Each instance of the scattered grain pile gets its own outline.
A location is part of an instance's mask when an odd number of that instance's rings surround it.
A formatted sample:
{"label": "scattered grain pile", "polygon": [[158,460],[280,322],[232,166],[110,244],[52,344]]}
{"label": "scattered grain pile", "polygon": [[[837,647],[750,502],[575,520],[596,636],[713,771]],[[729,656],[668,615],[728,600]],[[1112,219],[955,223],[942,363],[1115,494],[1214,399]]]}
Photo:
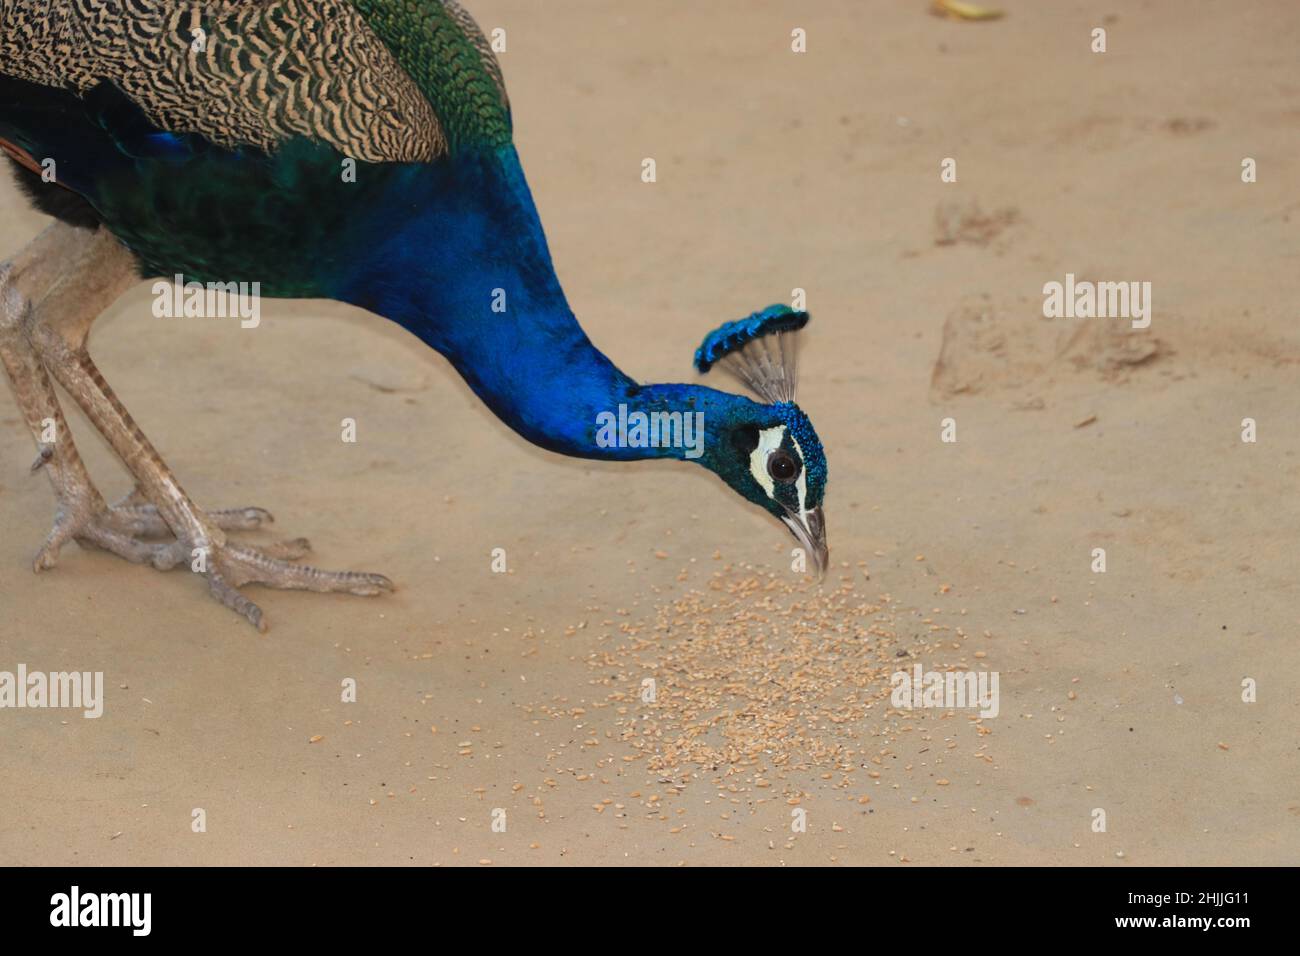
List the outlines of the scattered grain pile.
{"label": "scattered grain pile", "polygon": [[[942,735],[949,740],[977,718],[969,712],[902,710],[891,707],[891,676],[920,662],[928,670],[972,668],[963,628],[935,621],[945,615],[895,608],[889,594],[867,596],[854,588],[866,575],[845,575],[822,584],[747,567],[729,567],[714,574],[704,590],[691,590],[655,608],[651,620],[624,619],[588,658],[596,686],[608,689],[605,698],[592,700],[587,708],[613,710],[611,734],[630,748],[623,762],[642,760],[653,777],[679,787],[704,776],[712,780],[741,773],[758,787],[769,785],[768,777],[808,776],[812,771],[827,779],[878,767],[896,739],[927,720],[946,720]],[[964,729],[976,757],[983,757],[983,728]],[[579,712],[586,723],[597,715],[566,706],[537,708],[558,717]]]}
{"label": "scattered grain pile", "polygon": [[823,593],[775,576],[714,577],[707,592],[693,591],[658,609],[653,627],[620,648],[624,659],[621,677],[631,690],[612,693],[611,700],[639,702],[620,722],[624,739],[645,756],[648,769],[673,777],[696,768],[709,770],[766,763],[779,768],[844,767],[855,756],[854,725],[868,716],[880,717],[888,706],[889,676],[897,668],[896,639],[887,596],[869,604],[849,589]]}

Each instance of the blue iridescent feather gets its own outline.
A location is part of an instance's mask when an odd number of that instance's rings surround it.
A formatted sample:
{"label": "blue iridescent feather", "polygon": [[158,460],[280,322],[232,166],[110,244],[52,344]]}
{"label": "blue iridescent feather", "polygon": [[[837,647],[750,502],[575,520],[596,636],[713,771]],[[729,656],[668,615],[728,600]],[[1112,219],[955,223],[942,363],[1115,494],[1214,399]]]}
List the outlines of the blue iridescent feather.
{"label": "blue iridescent feather", "polygon": [[797,331],[806,325],[810,317],[808,313],[794,310],[786,306],[777,304],[768,307],[745,318],[726,323],[707,335],[695,354],[695,366],[702,373],[707,373],[714,363],[727,355],[740,349],[757,338],[776,332]]}

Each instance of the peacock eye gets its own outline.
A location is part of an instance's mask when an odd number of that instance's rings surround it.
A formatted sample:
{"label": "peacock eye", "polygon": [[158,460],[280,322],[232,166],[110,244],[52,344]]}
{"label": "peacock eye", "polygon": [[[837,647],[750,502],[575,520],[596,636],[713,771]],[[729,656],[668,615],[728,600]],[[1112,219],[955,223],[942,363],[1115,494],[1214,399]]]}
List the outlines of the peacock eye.
{"label": "peacock eye", "polygon": [[785,483],[793,481],[799,473],[799,464],[797,460],[786,452],[779,451],[772,454],[768,459],[767,468],[769,475],[776,481]]}

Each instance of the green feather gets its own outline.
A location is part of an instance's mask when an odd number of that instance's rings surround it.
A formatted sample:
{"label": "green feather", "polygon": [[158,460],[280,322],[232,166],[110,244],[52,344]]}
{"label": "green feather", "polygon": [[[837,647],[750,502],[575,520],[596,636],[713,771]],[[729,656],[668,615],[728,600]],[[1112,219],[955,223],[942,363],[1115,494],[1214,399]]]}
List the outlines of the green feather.
{"label": "green feather", "polygon": [[498,78],[490,71],[485,60],[490,57],[467,32],[468,17],[456,18],[454,7],[437,0],[350,0],[419,88],[438,117],[453,151],[469,146],[495,148],[510,144],[512,136],[509,106]]}

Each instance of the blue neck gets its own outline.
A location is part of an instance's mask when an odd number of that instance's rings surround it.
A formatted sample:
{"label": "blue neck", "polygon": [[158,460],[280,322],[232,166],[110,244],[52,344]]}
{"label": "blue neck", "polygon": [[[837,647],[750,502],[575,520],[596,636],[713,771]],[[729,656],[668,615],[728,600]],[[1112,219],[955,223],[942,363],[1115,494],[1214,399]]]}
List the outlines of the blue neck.
{"label": "blue neck", "polygon": [[634,431],[630,441],[611,443],[600,427],[603,413],[632,415],[636,412],[703,413],[705,429],[713,431],[751,401],[742,397],[687,384],[639,386],[592,344],[571,312],[555,274],[539,219],[513,147],[498,153],[400,169],[388,198],[358,230],[357,269],[342,281],[336,296],[396,321],[448,358],[470,386],[499,418],[528,440],[550,450],[577,457],[626,460],[644,458],[696,458],[699,453],[684,443],[641,444]]}

